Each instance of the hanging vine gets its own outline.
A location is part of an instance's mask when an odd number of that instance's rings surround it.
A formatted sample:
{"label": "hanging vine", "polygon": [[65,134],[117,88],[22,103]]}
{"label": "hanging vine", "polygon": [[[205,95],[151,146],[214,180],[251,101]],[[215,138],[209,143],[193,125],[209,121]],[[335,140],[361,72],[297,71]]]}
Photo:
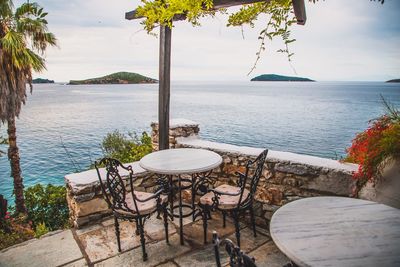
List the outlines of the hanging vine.
{"label": "hanging vine", "polygon": [[[259,33],[260,46],[256,54],[256,59],[249,73],[250,74],[256,67],[261,57],[262,52],[266,49],[266,42],[271,41],[275,38],[281,38],[284,47],[276,51],[285,54],[290,65],[294,54],[290,50],[290,44],[297,40],[292,38],[290,29],[297,21],[294,15],[292,4],[292,0],[271,0],[242,6],[239,11],[229,14],[228,22],[228,26],[234,26],[243,27],[243,25],[248,25],[255,28],[255,21],[259,19],[260,15],[267,15],[265,27]],[[194,26],[200,26],[200,18],[208,16],[214,16],[216,12],[227,13],[225,9],[214,9],[213,0],[141,0],[142,4],[136,10],[136,16],[145,18],[142,22],[144,29],[149,33],[154,35],[153,30],[160,25],[164,26],[173,27],[172,21],[177,19],[181,20],[185,19]],[[383,4],[385,0],[369,0],[372,1],[377,1]],[[314,3],[319,0],[308,0]]]}

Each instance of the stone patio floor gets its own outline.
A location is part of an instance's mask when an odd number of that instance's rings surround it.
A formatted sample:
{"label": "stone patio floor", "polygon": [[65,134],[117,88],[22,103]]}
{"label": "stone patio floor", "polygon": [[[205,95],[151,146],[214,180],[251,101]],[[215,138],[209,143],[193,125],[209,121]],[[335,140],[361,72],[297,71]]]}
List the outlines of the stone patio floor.
{"label": "stone patio floor", "polygon": [[[109,218],[96,225],[92,225],[82,229],[72,229],[53,232],[39,239],[34,239],[4,250],[0,252],[0,266],[66,266],[70,267],[91,266],[152,266],[169,267],[184,266],[197,267],[216,266],[213,247],[211,243],[211,233],[215,229],[221,238],[227,237],[236,242],[233,224],[228,218],[226,228],[222,228],[222,217],[215,213],[213,220],[209,221],[208,245],[203,245],[203,230],[201,221],[184,220],[184,229],[185,245],[181,246],[179,242],[177,219],[169,223],[170,246],[166,244],[164,236],[164,229],[162,221],[153,216],[145,223],[146,248],[148,255],[148,261],[143,262],[139,236],[135,236],[135,224],[130,222],[124,222],[120,223],[121,233],[121,242],[122,252],[118,254],[113,218]],[[257,237],[253,236],[251,229],[245,224],[241,224],[241,248],[247,253],[254,257],[258,266],[281,267],[290,261],[284,256],[274,244],[266,230],[257,226]],[[222,264],[227,266],[228,260],[224,248],[221,247]]]}

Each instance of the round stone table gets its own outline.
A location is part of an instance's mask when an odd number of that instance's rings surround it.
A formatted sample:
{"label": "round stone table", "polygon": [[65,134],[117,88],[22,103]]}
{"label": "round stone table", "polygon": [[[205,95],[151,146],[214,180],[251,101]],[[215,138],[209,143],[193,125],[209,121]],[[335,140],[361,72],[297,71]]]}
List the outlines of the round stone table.
{"label": "round stone table", "polygon": [[189,174],[206,172],[219,166],[222,162],[222,157],[218,154],[209,150],[188,148],[179,148],[175,149],[171,149],[163,150],[151,153],[142,158],[139,163],[141,167],[151,172],[159,174],[174,175]]}
{"label": "round stone table", "polygon": [[311,197],[292,202],[278,209],[272,217],[270,225],[271,236],[278,248],[298,266],[381,266],[400,266],[400,210],[385,205],[363,200],[343,197]]}
{"label": "round stone table", "polygon": [[[174,207],[173,200],[173,190],[170,190],[170,213],[171,217],[179,217],[180,235],[180,243],[184,245],[183,232],[183,217],[193,216],[193,221],[195,217],[194,194],[195,175],[202,174],[203,179],[206,177],[208,172],[219,166],[222,162],[222,157],[218,154],[209,150],[186,148],[180,148],[176,149],[171,149],[163,150],[151,153],[142,158],[139,163],[142,168],[159,175],[167,175],[169,179],[170,188],[173,188],[172,176],[178,176],[179,201],[179,205]],[[188,214],[183,214],[182,208],[188,206],[182,203],[182,180],[181,175],[189,174],[192,175],[192,180],[190,180],[192,191],[192,204],[190,207],[193,211]],[[175,216],[174,211],[175,207],[179,209],[179,214]]]}

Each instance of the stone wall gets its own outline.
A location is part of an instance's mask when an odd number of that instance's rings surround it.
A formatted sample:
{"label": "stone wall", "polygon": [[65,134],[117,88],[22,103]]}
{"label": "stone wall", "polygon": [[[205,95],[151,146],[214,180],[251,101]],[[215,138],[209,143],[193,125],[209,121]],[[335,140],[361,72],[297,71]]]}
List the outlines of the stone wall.
{"label": "stone wall", "polygon": [[[99,180],[96,170],[89,170],[84,172],[71,174],[65,176],[65,180],[67,188],[67,200],[69,208],[70,217],[70,221],[77,229],[85,225],[97,222],[104,217],[111,215],[111,211],[103,198]],[[154,190],[156,179],[149,173],[139,166],[138,162],[134,162],[126,165],[131,165],[135,174],[134,175],[134,185],[136,190],[152,192]],[[101,170],[102,177],[104,177],[105,170],[103,167]],[[125,177],[128,188],[129,181]]]}
{"label": "stone wall", "polygon": [[[197,136],[199,132],[199,124],[190,120],[184,119],[170,119],[169,140],[170,148],[175,148],[177,143],[177,138],[184,137]],[[152,137],[153,150],[158,150],[158,136],[159,130],[158,123],[152,121],[151,125],[152,131],[151,137]]]}
{"label": "stone wall", "polygon": [[[306,197],[328,195],[351,196],[355,185],[354,181],[351,176],[353,172],[357,170],[357,165],[351,164],[346,164],[333,160],[279,151],[269,151],[256,196],[256,206],[257,224],[266,226],[274,211],[282,205],[294,200]],[[255,148],[231,145],[207,141],[199,139],[199,124],[188,120],[181,119],[170,121],[170,148],[191,147],[208,149],[214,151],[223,157],[223,163],[210,174],[215,180],[215,186],[224,183],[235,184],[237,178],[234,173],[238,171],[244,171],[247,161],[255,158],[264,150],[260,148]],[[110,215],[110,211],[101,196],[101,192],[96,170],[92,170],[81,173],[71,174],[65,177],[68,191],[68,202],[70,210],[70,217],[75,226],[79,227],[98,220],[105,216]],[[144,170],[136,162],[131,164],[135,173],[137,190],[152,192],[155,186],[155,177]],[[152,137],[154,150],[158,148],[158,123],[152,123]]]}
{"label": "stone wall", "polygon": [[[285,152],[273,151],[269,151],[265,164],[263,173],[259,183],[256,198],[255,212],[257,217],[257,224],[267,226],[273,212],[283,205],[291,201],[306,197],[319,196],[352,196],[355,184],[355,182],[352,178],[352,172],[357,169],[357,165],[351,164],[345,164],[332,160]],[[211,175],[217,180],[215,186],[225,183],[235,185],[237,178],[235,171],[244,172],[246,164],[248,160],[253,160],[264,150],[259,148],[242,147],[206,141],[196,137],[189,138],[179,138],[177,141],[177,147],[181,147],[202,148],[211,150],[219,154],[223,157],[223,162],[220,167],[214,170]]]}

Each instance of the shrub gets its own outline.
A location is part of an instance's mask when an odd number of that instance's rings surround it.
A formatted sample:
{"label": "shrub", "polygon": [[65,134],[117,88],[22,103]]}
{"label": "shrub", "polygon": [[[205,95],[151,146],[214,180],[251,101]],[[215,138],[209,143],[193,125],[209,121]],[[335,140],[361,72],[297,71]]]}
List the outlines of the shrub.
{"label": "shrub", "polygon": [[40,223],[36,226],[35,231],[35,237],[38,238],[45,234],[49,232],[49,230],[46,226],[45,223]]}
{"label": "shrub", "polygon": [[351,147],[346,150],[348,154],[345,161],[359,164],[359,169],[353,176],[354,178],[359,180],[362,184],[369,180],[375,182],[377,182],[381,177],[381,173],[388,159],[392,158],[393,159],[400,158],[400,111],[390,105],[383,99],[385,105],[387,110],[386,114],[374,120],[370,121],[370,126],[365,131],[358,134],[356,136],[352,143]]}
{"label": "shrub", "polygon": [[8,213],[6,217],[2,219],[2,224],[0,230],[0,250],[8,247],[22,242],[34,238],[34,232],[32,229],[30,224],[26,222],[24,217],[13,217]]}
{"label": "shrub", "polygon": [[31,221],[34,228],[41,227],[41,232],[43,229],[44,224],[49,231],[52,231],[68,227],[69,210],[66,199],[66,188],[63,186],[55,186],[50,184],[46,186],[39,184],[29,187],[25,191],[25,201],[28,214],[27,219]]}
{"label": "shrub", "polygon": [[141,138],[134,133],[128,133],[128,135],[123,134],[116,130],[114,132],[110,133],[104,138],[101,146],[105,157],[115,158],[124,163],[126,163],[140,160],[144,156],[152,152],[152,148],[151,137],[145,132],[142,133]]}

